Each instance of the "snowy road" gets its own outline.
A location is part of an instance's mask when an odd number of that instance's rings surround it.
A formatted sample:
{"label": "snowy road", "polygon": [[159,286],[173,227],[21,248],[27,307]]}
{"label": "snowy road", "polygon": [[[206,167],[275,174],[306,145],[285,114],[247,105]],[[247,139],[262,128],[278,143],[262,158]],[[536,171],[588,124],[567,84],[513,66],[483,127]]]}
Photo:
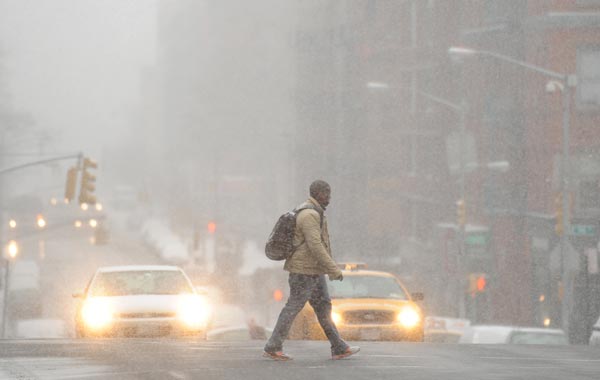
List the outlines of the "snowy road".
{"label": "snowy road", "polygon": [[323,342],[297,341],[288,343],[286,348],[295,359],[289,362],[274,362],[261,357],[262,341],[240,342],[205,342],[163,339],[82,340],[8,341],[0,346],[0,379],[223,379],[369,379],[574,379],[594,379],[600,371],[600,349],[584,346],[491,346],[361,342],[362,351],[356,356],[342,361],[329,361],[327,345]]}

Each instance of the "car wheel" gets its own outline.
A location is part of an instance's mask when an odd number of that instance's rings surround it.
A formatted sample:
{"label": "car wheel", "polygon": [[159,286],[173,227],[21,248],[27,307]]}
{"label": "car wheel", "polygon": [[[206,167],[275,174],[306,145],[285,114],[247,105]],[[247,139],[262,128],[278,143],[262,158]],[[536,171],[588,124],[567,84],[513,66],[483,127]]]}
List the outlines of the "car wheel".
{"label": "car wheel", "polygon": [[87,336],[84,330],[79,327],[76,327],[75,331],[76,333],[76,338],[80,339],[82,338],[86,338]]}
{"label": "car wheel", "polygon": [[175,335],[177,336],[191,341],[198,341],[207,340],[207,330],[204,331],[184,332],[179,335]]}
{"label": "car wheel", "polygon": [[410,336],[408,340],[411,342],[423,342],[424,340],[424,332],[422,331],[419,332]]}

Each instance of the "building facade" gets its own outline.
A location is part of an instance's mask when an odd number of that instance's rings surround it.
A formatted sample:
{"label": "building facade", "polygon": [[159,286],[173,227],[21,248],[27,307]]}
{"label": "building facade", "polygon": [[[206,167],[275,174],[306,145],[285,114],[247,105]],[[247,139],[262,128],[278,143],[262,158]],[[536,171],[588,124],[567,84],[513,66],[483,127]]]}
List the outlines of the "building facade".
{"label": "building facade", "polygon": [[[314,161],[297,169],[298,177],[307,179],[316,174],[332,179],[335,199],[331,210],[337,255],[349,259],[361,259],[376,267],[392,269],[426,293],[429,313],[463,315],[477,322],[487,322],[568,327],[573,341],[583,340],[591,320],[598,316],[598,308],[592,299],[597,295],[598,187],[597,171],[598,137],[598,91],[599,1],[559,1],[519,0],[409,1],[303,2],[298,11],[297,52],[297,146],[312,148]],[[572,207],[568,242],[560,249],[555,199],[560,191],[563,117],[561,91],[551,92],[550,76],[484,54],[454,59],[447,54],[450,46],[465,46],[482,51],[494,52],[557,72],[576,74],[578,81],[572,101],[568,186]],[[463,200],[466,215],[464,225],[456,214],[456,201]],[[556,273],[557,264],[566,270],[562,275]]]}

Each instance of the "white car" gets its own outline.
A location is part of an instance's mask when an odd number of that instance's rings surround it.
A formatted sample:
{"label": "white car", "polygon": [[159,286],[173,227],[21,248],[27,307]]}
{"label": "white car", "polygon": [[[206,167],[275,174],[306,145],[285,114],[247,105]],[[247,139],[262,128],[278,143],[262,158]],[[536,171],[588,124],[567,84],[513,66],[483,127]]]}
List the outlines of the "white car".
{"label": "white car", "polygon": [[425,318],[424,335],[424,341],[434,343],[458,343],[459,340],[466,328],[470,327],[470,320],[449,317],[437,316],[428,316]]}
{"label": "white car", "polygon": [[533,344],[556,345],[564,345],[569,344],[567,337],[563,330],[558,329],[527,327],[504,326],[486,325],[476,325],[466,328],[458,343],[481,344]]}
{"label": "white car", "polygon": [[599,318],[594,325],[592,331],[589,342],[590,345],[594,345],[599,346],[600,344],[600,318]]}
{"label": "white car", "polygon": [[117,266],[115,267],[100,267],[93,276],[84,292],[72,295],[80,300],[77,307],[75,319],[76,337],[131,336],[157,336],[198,335],[205,338],[211,316],[211,307],[206,296],[197,293],[190,280],[180,268],[175,266]]}

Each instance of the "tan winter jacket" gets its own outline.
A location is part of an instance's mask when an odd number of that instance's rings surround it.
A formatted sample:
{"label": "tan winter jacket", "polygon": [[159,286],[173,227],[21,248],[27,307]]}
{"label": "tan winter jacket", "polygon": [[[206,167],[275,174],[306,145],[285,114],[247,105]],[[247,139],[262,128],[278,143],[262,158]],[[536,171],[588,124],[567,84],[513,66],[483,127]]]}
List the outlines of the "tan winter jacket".
{"label": "tan winter jacket", "polygon": [[[324,274],[336,276],[342,273],[335,263],[332,257],[326,217],[323,215],[322,231],[320,227],[320,214],[316,210],[310,209],[304,209],[297,216],[295,234],[293,243],[295,247],[298,247],[291,257],[286,260],[284,269],[293,273],[307,274],[311,275]],[[314,198],[310,197],[305,203],[297,208],[310,205],[322,212],[322,208]]]}

